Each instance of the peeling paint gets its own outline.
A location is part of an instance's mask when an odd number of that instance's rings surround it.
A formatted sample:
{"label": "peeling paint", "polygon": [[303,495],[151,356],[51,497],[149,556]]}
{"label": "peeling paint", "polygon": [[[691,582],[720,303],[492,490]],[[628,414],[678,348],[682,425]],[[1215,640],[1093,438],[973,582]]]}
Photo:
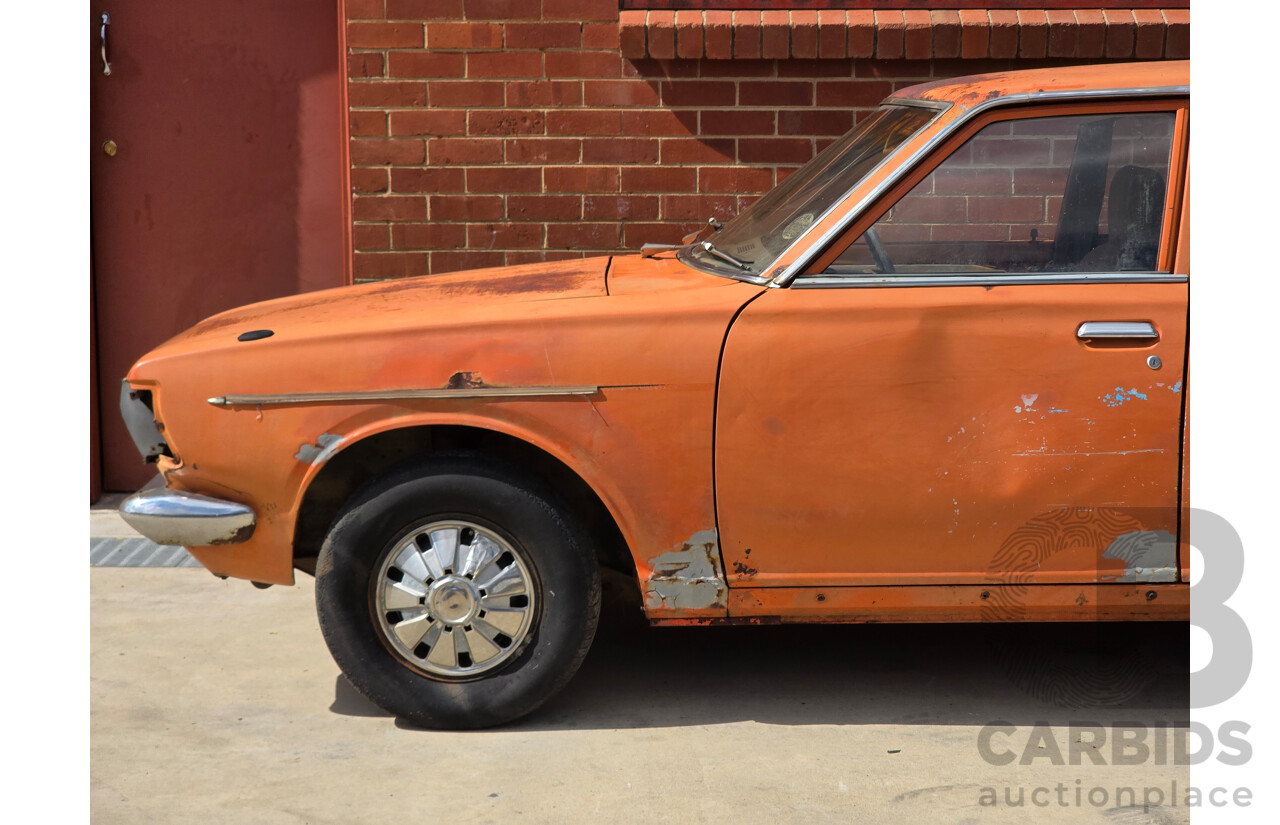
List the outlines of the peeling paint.
{"label": "peeling paint", "polygon": [[1172,533],[1162,530],[1143,530],[1124,533],[1116,537],[1102,554],[1103,558],[1123,560],[1127,565],[1123,574],[1114,579],[1120,582],[1176,582],[1176,538]]}
{"label": "peeling paint", "polygon": [[1148,396],[1135,388],[1131,388],[1127,391],[1120,387],[1116,387],[1113,391],[1105,394],[1099,397],[1108,407],[1118,407],[1132,400],[1147,400]]}
{"label": "peeling paint", "polygon": [[650,608],[691,609],[724,608],[727,604],[727,587],[721,566],[717,532],[713,529],[697,532],[677,549],[660,555],[650,560],[651,574],[646,586],[646,606]]}
{"label": "peeling paint", "polygon": [[1182,389],[1182,381],[1180,380],[1169,388],[1172,392],[1176,393],[1180,393]]}
{"label": "peeling paint", "polygon": [[337,450],[344,440],[342,436],[326,432],[318,437],[315,444],[305,444],[300,447],[299,452],[295,455],[295,459],[314,465],[320,464],[328,460]]}

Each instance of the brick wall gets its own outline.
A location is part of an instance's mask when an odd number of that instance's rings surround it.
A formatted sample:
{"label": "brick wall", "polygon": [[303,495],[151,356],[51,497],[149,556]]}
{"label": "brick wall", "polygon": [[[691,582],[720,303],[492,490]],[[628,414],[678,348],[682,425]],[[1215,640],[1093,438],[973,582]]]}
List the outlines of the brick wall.
{"label": "brick wall", "polygon": [[[991,58],[989,44],[978,60],[935,56],[960,52],[962,29],[930,29],[927,49],[917,30],[903,28],[904,53],[927,59],[849,57],[859,30],[814,27],[815,57],[709,59],[725,34],[692,18],[666,58],[622,56],[649,53],[655,30],[665,39],[665,18],[637,26],[621,27],[617,0],[346,0],[354,276],[359,281],[635,250],[644,242],[673,242],[712,216],[727,219],[807,160],[893,90],[931,78],[1083,61],[1085,35],[1100,37],[1105,52],[1114,32],[1079,28],[1067,58]],[[744,27],[729,28],[730,49],[752,31],[765,55],[767,30],[748,17]],[[1161,54],[1181,47],[1182,30],[1166,26],[1160,31]],[[784,29],[788,55],[807,43],[800,29]],[[1141,34],[1135,23],[1127,36],[1131,57]]]}

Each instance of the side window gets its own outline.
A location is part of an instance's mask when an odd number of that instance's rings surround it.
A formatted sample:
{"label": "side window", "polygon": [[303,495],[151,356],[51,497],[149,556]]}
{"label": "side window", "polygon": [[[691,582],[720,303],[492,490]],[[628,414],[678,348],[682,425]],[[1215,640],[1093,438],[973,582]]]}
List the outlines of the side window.
{"label": "side window", "polygon": [[1155,271],[1161,234],[1175,117],[1172,111],[1030,118],[994,123],[979,131],[906,194],[825,270],[829,275],[1078,272]]}

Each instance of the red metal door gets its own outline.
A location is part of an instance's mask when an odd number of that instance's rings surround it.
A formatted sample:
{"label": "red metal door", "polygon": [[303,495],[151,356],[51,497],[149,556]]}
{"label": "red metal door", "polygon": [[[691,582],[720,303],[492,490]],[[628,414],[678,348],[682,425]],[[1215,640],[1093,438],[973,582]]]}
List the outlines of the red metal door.
{"label": "red metal door", "polygon": [[[113,0],[94,10],[91,129],[95,313],[103,486],[107,490],[136,489],[154,474],[140,460],[117,413],[119,382],[133,361],[154,346],[208,315],[245,303],[342,284],[346,280],[342,178],[343,171],[337,6],[336,0],[224,0],[218,3],[166,0]],[[105,37],[110,74],[104,73],[98,33],[101,11],[110,15]]]}

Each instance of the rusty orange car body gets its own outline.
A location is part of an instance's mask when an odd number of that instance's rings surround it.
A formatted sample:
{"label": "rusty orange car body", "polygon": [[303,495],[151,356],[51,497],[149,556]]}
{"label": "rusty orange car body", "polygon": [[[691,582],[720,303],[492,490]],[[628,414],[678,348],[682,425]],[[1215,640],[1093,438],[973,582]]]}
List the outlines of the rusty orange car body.
{"label": "rusty orange car body", "polygon": [[[127,376],[126,395],[144,393],[167,446],[156,462],[165,487],[244,505],[254,514],[253,530],[190,551],[214,574],[288,585],[298,569],[311,570],[333,517],[358,487],[408,455],[443,448],[500,454],[539,475],[589,523],[601,562],[633,577],[654,623],[1186,619],[1189,615],[1185,426],[1188,283],[1188,63],[1157,63],[1036,70],[962,78],[901,90],[885,103],[926,111],[928,119],[821,215],[804,215],[803,233],[762,270],[734,279],[695,262],[685,249],[372,283],[269,301],[212,317],[141,358]],[[873,225],[894,229],[887,211],[983,129],[1020,120],[1116,114],[1157,114],[1169,124],[1163,179],[1139,192],[1163,192],[1152,261],[1137,274],[991,274],[990,267],[919,266],[913,274],[841,264]],[[1123,192],[1111,186],[1113,239]],[[1127,323],[1151,331],[1131,337],[1110,334]],[[1116,552],[1123,542],[1156,553]]]}

